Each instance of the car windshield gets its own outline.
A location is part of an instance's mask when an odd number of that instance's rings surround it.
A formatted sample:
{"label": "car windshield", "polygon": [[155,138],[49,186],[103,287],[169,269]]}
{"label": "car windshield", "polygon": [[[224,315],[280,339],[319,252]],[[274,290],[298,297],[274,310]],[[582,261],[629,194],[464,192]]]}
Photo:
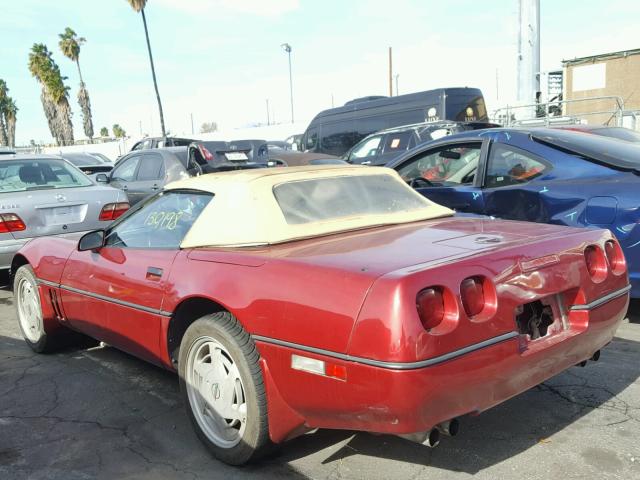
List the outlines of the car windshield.
{"label": "car windshield", "polygon": [[378,175],[347,176],[296,181],[277,185],[273,189],[275,197],[283,213],[288,224],[298,224],[339,219],[347,217],[363,217],[413,211],[427,207],[431,204],[423,197],[408,189],[391,176],[382,174]]}
{"label": "car windshield", "polygon": [[92,185],[91,181],[81,172],[63,160],[51,159],[34,159],[30,160],[0,161],[0,192],[5,193],[33,190],[81,187]]}

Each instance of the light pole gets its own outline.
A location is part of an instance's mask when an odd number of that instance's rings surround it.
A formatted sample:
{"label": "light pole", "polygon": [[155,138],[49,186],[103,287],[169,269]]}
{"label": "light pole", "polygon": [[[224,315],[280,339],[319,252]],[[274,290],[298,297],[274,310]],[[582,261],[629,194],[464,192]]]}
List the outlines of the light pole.
{"label": "light pole", "polygon": [[292,78],[291,55],[292,47],[287,43],[283,43],[281,46],[288,55],[289,73],[290,92],[291,114],[291,123],[294,124],[294,108],[293,95]]}
{"label": "light pole", "polygon": [[398,83],[399,74],[395,74],[395,82],[396,92],[396,96],[400,95],[399,94]]}

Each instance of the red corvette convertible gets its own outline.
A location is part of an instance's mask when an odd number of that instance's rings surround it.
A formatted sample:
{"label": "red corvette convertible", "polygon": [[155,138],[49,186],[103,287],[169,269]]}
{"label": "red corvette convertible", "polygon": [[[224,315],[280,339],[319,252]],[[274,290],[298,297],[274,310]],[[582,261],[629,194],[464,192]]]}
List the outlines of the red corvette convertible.
{"label": "red corvette convertible", "polygon": [[36,238],[22,249],[13,262],[15,302],[19,323],[27,344],[37,352],[49,351],[84,334],[179,373],[183,399],[198,436],[220,460],[238,465],[257,458],[268,447],[315,428],[349,429],[400,435],[434,447],[441,432],[455,435],[458,417],[490,408],[572,366],[599,357],[599,350],[610,342],[627,309],[629,289],[625,258],[610,232],[514,222],[452,217],[452,212],[418,195],[391,169],[369,167],[327,166],[264,169],[205,175],[169,185],[164,191],[136,205],[107,229],[88,233],[77,242],[62,238]]}

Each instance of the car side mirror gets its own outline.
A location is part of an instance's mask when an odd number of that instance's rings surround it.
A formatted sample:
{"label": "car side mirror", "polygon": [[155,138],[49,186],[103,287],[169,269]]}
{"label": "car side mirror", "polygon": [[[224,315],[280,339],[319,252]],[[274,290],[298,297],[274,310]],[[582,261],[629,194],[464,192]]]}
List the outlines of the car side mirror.
{"label": "car side mirror", "polygon": [[87,233],[81,237],[78,243],[78,251],[96,251],[100,249],[104,246],[105,234],[105,230],[98,230]]}
{"label": "car side mirror", "polygon": [[95,178],[97,182],[102,183],[109,183],[109,179],[107,175],[104,173],[98,173]]}

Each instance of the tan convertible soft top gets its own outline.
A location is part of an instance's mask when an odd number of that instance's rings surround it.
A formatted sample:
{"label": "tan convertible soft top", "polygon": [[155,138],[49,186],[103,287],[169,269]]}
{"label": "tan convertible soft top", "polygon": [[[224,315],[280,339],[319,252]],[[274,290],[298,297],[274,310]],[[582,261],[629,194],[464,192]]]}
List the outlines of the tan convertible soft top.
{"label": "tan convertible soft top", "polygon": [[[190,248],[202,246],[236,247],[272,244],[374,226],[404,223],[452,215],[453,211],[428,200],[408,186],[394,170],[382,167],[328,165],[253,169],[209,174],[172,183],[166,186],[164,190],[187,189],[204,191],[213,193],[214,197],[195,222],[181,243],[181,248]],[[385,181],[398,182],[393,188],[402,188],[403,197],[407,191],[416,207],[410,209],[388,213],[344,216],[302,223],[289,223],[274,194],[274,187],[291,182],[336,178],[368,176],[369,175],[384,175]]]}

